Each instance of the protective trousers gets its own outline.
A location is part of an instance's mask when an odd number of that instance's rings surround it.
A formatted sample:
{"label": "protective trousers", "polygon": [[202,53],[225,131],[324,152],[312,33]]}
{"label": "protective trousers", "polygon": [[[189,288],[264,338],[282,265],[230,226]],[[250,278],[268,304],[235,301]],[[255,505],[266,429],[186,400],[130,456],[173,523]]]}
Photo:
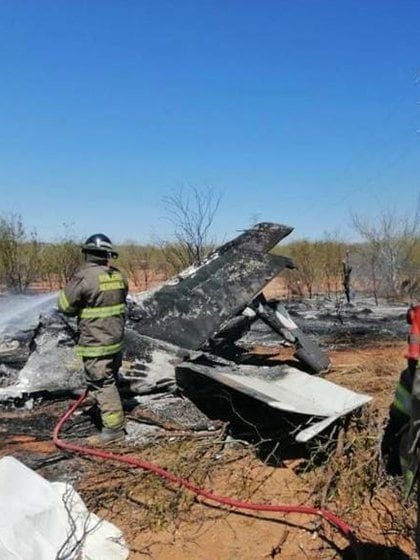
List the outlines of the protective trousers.
{"label": "protective trousers", "polygon": [[113,355],[96,358],[83,358],[85,373],[89,389],[96,400],[100,410],[102,423],[105,428],[113,430],[118,430],[124,426],[124,414],[121,400],[118,389],[116,385],[116,376],[122,363],[122,352]]}

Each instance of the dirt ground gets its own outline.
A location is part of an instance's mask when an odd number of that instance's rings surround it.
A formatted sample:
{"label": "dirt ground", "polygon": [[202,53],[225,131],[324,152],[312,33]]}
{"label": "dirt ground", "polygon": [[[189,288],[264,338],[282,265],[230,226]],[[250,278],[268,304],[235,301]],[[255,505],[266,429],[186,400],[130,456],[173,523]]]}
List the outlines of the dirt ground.
{"label": "dirt ground", "polygon": [[[358,549],[361,558],[377,560],[414,558],[413,530],[415,511],[413,503],[405,504],[393,479],[388,479],[381,468],[379,458],[379,440],[398,376],[404,365],[404,343],[390,343],[372,347],[333,349],[331,353],[332,367],[326,378],[374,397],[363,412],[340,426],[310,449],[291,443],[289,448],[275,447],[262,457],[257,446],[225,441],[221,430],[211,434],[169,434],[141,448],[119,446],[113,450],[153,462],[219,495],[263,504],[293,504],[322,507],[342,518],[352,529],[359,542]],[[12,454],[51,480],[71,479],[91,511],[114,523],[122,530],[130,551],[130,560],[149,558],[157,560],[213,560],[281,558],[289,560],[315,559],[324,560],[357,558],[347,540],[333,527],[317,516],[292,513],[263,513],[255,511],[236,511],[199,498],[152,474],[115,463],[63,454],[54,448],[48,437],[57,416],[66,409],[64,401],[23,411],[4,411],[0,414],[1,456]],[[279,357],[278,349],[270,349],[274,360]],[[287,350],[283,350],[280,357],[287,358]]]}
{"label": "dirt ground", "polygon": [[[375,397],[364,414],[366,424],[360,432],[348,430],[346,437],[350,440],[355,439],[347,456],[338,458],[332,450],[332,460],[311,464],[311,458],[297,450],[294,457],[287,449],[279,465],[271,466],[258,459],[252,449],[244,448],[223,449],[220,443],[206,442],[193,446],[176,442],[154,450],[151,459],[162,465],[184,462],[183,475],[188,474],[203,486],[221,495],[260,503],[314,505],[328,509],[346,521],[360,541],[359,550],[367,559],[410,558],[414,553],[411,529],[414,523],[414,506],[401,504],[401,495],[383,480],[378,458],[380,431],[383,425],[399,373],[404,366],[404,345],[391,344],[380,347],[335,351],[331,355],[333,367],[327,377],[347,387],[367,393]],[[109,470],[103,466],[96,479],[86,478],[80,483],[80,490],[89,503],[96,503],[96,511],[122,528],[132,551],[131,560],[146,558],[173,560],[185,559],[210,560],[281,558],[292,560],[307,558],[325,560],[353,558],[352,551],[346,539],[324,521],[316,517],[298,514],[284,514],[249,512],[235,512],[208,504],[155,479],[149,488],[150,475],[130,473],[127,482],[127,472],[119,473],[113,468],[114,488],[110,489]],[[102,491],[106,499],[96,502]],[[359,444],[360,456],[355,455]],[[148,458],[151,450],[145,450]]]}

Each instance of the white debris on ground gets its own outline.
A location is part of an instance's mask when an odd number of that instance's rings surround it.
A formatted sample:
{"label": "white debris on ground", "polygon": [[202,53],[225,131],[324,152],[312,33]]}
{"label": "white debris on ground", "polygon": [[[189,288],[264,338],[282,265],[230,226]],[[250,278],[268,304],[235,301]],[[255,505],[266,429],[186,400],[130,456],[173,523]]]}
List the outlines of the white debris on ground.
{"label": "white debris on ground", "polygon": [[122,533],[117,527],[89,512],[79,495],[70,484],[58,482],[51,483],[12,457],[8,456],[0,459],[0,560],[58,560],[62,558],[68,560],[127,560],[129,551],[124,541]]}
{"label": "white debris on ground", "polygon": [[59,388],[62,390],[75,390],[83,387],[83,377],[82,370],[75,361],[74,348],[60,344],[60,336],[53,336],[47,332],[42,332],[36,339],[36,343],[35,348],[29,356],[26,363],[19,372],[16,383],[8,387],[0,389],[0,400],[4,400],[8,398],[19,398],[25,393],[34,393],[38,391],[53,391]]}

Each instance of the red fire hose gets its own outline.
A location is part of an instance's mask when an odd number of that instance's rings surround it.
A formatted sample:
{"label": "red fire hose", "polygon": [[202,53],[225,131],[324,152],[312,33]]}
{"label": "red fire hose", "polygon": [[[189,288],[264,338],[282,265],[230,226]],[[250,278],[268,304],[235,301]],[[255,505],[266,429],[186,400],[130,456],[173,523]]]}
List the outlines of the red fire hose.
{"label": "red fire hose", "polygon": [[60,418],[55,427],[53,433],[53,442],[59,448],[112,461],[128,464],[134,467],[149,471],[170,481],[176,485],[186,489],[213,502],[238,509],[288,513],[298,513],[319,516],[323,518],[336,528],[349,540],[352,545],[357,542],[349,526],[341,519],[325,509],[296,505],[274,505],[240,501],[235,499],[218,495],[210,491],[196,486],[189,481],[178,476],[156,465],[140,459],[124,455],[93,448],[86,447],[70,443],[62,440],[59,436],[62,427],[86,397],[87,393],[85,393],[73,404],[69,408],[67,412]]}

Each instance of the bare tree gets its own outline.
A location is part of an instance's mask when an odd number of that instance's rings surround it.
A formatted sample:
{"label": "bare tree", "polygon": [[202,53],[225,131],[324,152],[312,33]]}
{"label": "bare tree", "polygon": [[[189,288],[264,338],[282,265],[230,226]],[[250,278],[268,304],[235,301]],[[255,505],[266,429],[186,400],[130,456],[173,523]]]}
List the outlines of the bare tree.
{"label": "bare tree", "polygon": [[68,281],[74,274],[80,266],[83,260],[81,249],[81,240],[76,240],[72,230],[72,226],[68,224],[63,224],[64,233],[58,245],[60,266],[60,274],[63,284],[66,284]]}
{"label": "bare tree", "polygon": [[9,216],[0,218],[0,258],[1,270],[4,281],[8,289],[18,292],[24,292],[32,282],[36,279],[39,272],[41,246],[37,238],[36,232],[32,232],[28,237],[20,215],[12,214]]}
{"label": "bare tree", "polygon": [[320,288],[322,291],[326,290],[328,296],[334,295],[337,297],[341,287],[342,265],[343,254],[345,253],[344,244],[340,241],[338,231],[331,234],[325,232],[323,241],[317,243],[318,257],[320,281],[321,283]]}
{"label": "bare tree", "polygon": [[70,224],[63,224],[63,234],[58,242],[44,246],[42,256],[42,265],[41,270],[43,274],[48,280],[52,288],[61,287],[66,284],[80,266],[83,260],[81,250],[81,242],[76,240]]}
{"label": "bare tree", "polygon": [[377,298],[380,286],[384,296],[400,297],[402,288],[404,282],[416,280],[411,277],[419,272],[412,267],[413,257],[417,252],[420,239],[420,198],[412,217],[397,215],[396,211],[389,209],[381,212],[373,222],[356,214],[352,215],[353,225],[365,242],[364,252],[370,267],[369,273],[375,298]]}
{"label": "bare tree", "polygon": [[121,246],[120,249],[119,261],[120,265],[136,288],[141,288],[146,290],[149,288],[150,276],[153,271],[153,259],[158,250],[151,245],[141,246],[134,242],[130,241]]}
{"label": "bare tree", "polygon": [[319,242],[311,242],[305,239],[303,240],[299,240],[289,244],[287,248],[287,253],[293,260],[296,266],[296,270],[292,272],[296,280],[296,284],[301,292],[303,286],[306,290],[309,298],[312,298],[314,293],[314,288],[321,275],[321,264],[319,254]]}
{"label": "bare tree", "polygon": [[173,267],[179,270],[202,261],[214,248],[214,243],[209,237],[211,228],[222,197],[220,193],[216,193],[212,188],[200,188],[194,185],[187,185],[162,198],[162,202],[165,210],[166,218],[174,227],[173,235],[175,242],[170,244],[165,244],[166,254],[170,248]]}
{"label": "bare tree", "polygon": [[420,237],[418,236],[415,243],[409,242],[406,253],[407,258],[404,266],[405,276],[401,282],[400,287],[402,295],[407,295],[411,302],[419,301],[420,297]]}

